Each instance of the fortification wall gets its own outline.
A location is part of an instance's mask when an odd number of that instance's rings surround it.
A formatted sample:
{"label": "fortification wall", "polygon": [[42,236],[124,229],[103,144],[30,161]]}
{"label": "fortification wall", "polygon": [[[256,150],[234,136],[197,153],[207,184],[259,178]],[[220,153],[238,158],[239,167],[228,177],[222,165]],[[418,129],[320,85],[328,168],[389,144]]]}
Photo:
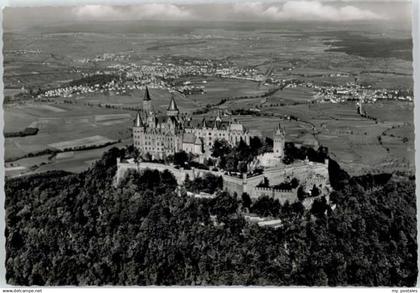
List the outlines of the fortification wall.
{"label": "fortification wall", "polygon": [[284,165],[284,164],[271,168],[266,168],[264,171],[264,176],[268,178],[270,185],[275,185],[287,181],[286,179],[289,177],[289,179],[295,178],[299,180],[299,182],[303,184],[309,180],[317,183],[317,185],[320,184],[325,185],[329,184],[328,166],[328,162],[324,163],[308,162],[300,161],[290,165]]}
{"label": "fortification wall", "polygon": [[224,175],[225,174],[222,175],[223,179],[223,186],[224,190],[228,191],[228,192],[233,194],[235,192],[240,196],[243,192],[247,192],[244,189],[244,182],[243,178],[240,178],[232,176]]}
{"label": "fortification wall", "polygon": [[138,172],[140,172],[140,170],[136,164],[133,164],[120,162],[120,160],[118,157],[117,162],[117,169],[116,174],[114,178],[114,183],[115,185],[119,185],[122,179],[125,177],[128,170],[135,170]]}
{"label": "fortification wall", "polygon": [[277,199],[282,203],[288,200],[291,203],[297,200],[297,189],[289,190],[280,190],[269,188],[261,188],[256,186],[266,177],[270,180],[270,185],[280,184],[288,178],[296,178],[302,183],[306,183],[319,185],[320,184],[328,184],[328,164],[306,162],[302,161],[291,165],[284,165],[273,168],[266,168],[263,174],[251,177],[245,175],[241,178],[239,177],[226,175],[218,171],[195,169],[187,170],[180,168],[178,169],[173,166],[156,163],[146,162],[135,163],[133,162],[122,162],[118,159],[117,164],[118,168],[116,176],[116,184],[119,184],[129,169],[139,171],[146,169],[152,169],[160,171],[168,170],[173,174],[179,185],[183,184],[187,175],[193,180],[198,177],[203,177],[205,174],[210,173],[216,176],[222,176],[224,189],[231,193],[236,193],[240,195],[245,192],[249,194],[251,198],[257,198],[264,194]]}
{"label": "fortification wall", "polygon": [[260,187],[256,187],[255,186],[253,194],[252,192],[252,198],[258,198],[261,196],[265,195],[275,199],[278,199],[281,204],[282,204],[287,201],[289,201],[289,203],[294,203],[297,199],[297,189],[287,190],[281,190],[270,188]]}

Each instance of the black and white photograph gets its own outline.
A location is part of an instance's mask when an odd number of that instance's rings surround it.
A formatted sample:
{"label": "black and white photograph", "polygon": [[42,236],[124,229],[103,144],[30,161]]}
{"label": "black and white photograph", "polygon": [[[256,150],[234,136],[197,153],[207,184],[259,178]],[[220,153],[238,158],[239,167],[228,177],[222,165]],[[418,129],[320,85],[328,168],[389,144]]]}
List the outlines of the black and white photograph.
{"label": "black and white photograph", "polygon": [[5,280],[8,286],[145,286],[372,287],[416,287],[418,271],[414,101],[412,10],[412,1],[350,0],[192,1],[115,3],[68,3],[59,0],[53,5],[24,6],[22,0],[3,9],[4,227],[5,249]]}

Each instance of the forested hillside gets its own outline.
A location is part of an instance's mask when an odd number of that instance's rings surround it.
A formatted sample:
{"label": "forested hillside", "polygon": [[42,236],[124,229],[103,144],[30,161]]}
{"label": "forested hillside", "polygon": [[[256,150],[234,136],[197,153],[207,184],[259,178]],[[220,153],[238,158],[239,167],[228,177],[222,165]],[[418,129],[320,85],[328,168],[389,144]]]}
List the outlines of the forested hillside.
{"label": "forested hillside", "polygon": [[242,195],[234,196],[222,192],[213,200],[202,200],[176,195],[176,181],[170,172],[147,171],[141,175],[130,173],[120,187],[114,188],[111,182],[116,169],[116,157],[120,155],[120,150],[113,148],[89,170],[80,174],[57,172],[8,180],[5,187],[6,195],[7,280],[9,284],[30,285],[252,285],[321,285],[338,286],[353,285],[376,286],[415,286],[417,274],[415,179],[395,176],[346,178],[345,172],[338,173],[340,178],[331,178],[337,190],[331,194],[331,206],[321,200],[315,202],[311,210],[305,210],[301,203],[278,205],[278,213],[284,224],[280,229],[263,228],[246,222],[240,212],[244,204]]}

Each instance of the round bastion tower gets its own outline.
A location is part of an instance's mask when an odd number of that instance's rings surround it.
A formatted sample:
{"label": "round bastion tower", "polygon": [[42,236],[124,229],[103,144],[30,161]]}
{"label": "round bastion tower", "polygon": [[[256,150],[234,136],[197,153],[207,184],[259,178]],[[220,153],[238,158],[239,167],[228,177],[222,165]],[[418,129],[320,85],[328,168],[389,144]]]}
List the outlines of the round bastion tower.
{"label": "round bastion tower", "polygon": [[285,129],[279,124],[277,128],[275,130],[273,136],[273,152],[276,157],[281,157],[281,159],[284,155],[285,135]]}

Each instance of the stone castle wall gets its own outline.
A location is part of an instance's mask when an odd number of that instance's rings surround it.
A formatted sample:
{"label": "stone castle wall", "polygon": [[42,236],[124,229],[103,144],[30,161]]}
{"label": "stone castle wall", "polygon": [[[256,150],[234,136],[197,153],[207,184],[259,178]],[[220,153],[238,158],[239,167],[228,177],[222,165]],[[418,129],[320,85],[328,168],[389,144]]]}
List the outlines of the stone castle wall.
{"label": "stone castle wall", "polygon": [[[179,185],[183,184],[184,181],[187,175],[192,179],[197,177],[203,176],[203,174],[193,169],[191,170],[185,170],[182,168],[178,169],[172,166],[157,163],[147,162],[134,163],[130,162],[121,162],[120,159],[117,159],[117,165],[116,184],[120,184],[121,180],[125,175],[128,170],[135,170],[140,173],[143,170],[148,169],[157,170],[161,172],[165,170],[169,171],[173,174]],[[209,171],[207,172],[217,173],[213,171]]]}
{"label": "stone castle wall", "polygon": [[187,175],[192,180],[198,177],[203,177],[205,174],[210,173],[216,176],[222,176],[223,180],[224,190],[240,195],[245,192],[249,194],[251,198],[255,199],[263,195],[267,195],[279,200],[282,204],[287,200],[291,203],[297,200],[297,189],[289,190],[281,190],[270,188],[257,187],[258,184],[263,181],[264,177],[268,178],[272,186],[286,181],[286,179],[296,178],[303,183],[307,182],[328,185],[328,164],[305,162],[301,162],[291,165],[286,165],[265,169],[263,174],[255,176],[247,177],[245,173],[242,177],[226,175],[222,172],[216,171],[196,169],[186,170],[182,168],[175,168],[174,166],[148,162],[142,162],[138,163],[130,162],[122,162],[117,158],[117,173],[114,181],[118,185],[128,170],[136,170],[138,173],[145,169],[152,169],[160,171],[168,170],[173,174],[179,185],[183,184]]}
{"label": "stone castle wall", "polygon": [[289,203],[292,203],[297,200],[297,189],[287,190],[282,190],[270,188],[260,187],[255,187],[254,192],[254,198],[257,198],[264,195],[271,197],[275,199],[278,199],[281,204],[283,204],[287,201],[289,201]]}

